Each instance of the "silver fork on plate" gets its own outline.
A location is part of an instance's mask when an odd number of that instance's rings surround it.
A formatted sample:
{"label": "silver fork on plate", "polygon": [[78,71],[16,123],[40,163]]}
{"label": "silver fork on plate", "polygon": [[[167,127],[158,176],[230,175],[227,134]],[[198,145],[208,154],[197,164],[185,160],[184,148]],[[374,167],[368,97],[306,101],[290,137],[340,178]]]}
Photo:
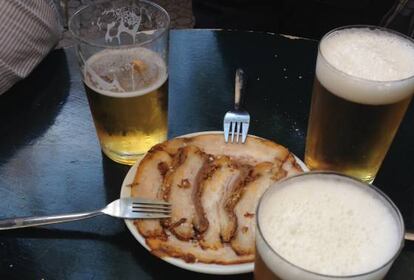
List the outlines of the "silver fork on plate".
{"label": "silver fork on plate", "polygon": [[250,121],[250,117],[249,113],[242,108],[242,104],[244,92],[245,77],[242,69],[236,69],[235,86],[235,101],[234,110],[229,111],[225,114],[223,124],[224,130],[224,134],[225,142],[227,143],[231,134],[231,142],[234,143],[235,137],[236,133],[236,142],[239,143],[239,139],[241,134],[241,143],[245,143],[248,134],[248,130]]}
{"label": "silver fork on plate", "polygon": [[90,218],[104,214],[109,215],[113,217],[125,219],[157,219],[170,217],[171,209],[171,205],[168,203],[163,201],[159,201],[137,198],[121,198],[112,202],[105,207],[101,209],[93,211],[78,213],[67,214],[47,216],[11,218],[0,220],[0,230],[4,230],[36,226],[59,223],[73,221]]}

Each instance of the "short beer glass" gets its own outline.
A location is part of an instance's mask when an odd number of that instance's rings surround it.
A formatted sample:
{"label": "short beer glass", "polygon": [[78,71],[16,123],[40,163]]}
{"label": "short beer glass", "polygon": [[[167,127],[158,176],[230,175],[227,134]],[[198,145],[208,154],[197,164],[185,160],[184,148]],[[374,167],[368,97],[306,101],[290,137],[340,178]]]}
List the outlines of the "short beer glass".
{"label": "short beer glass", "polygon": [[330,172],[310,172],[288,178],[273,185],[266,191],[259,202],[256,219],[256,257],[254,275],[255,280],[274,280],[278,279],[291,280],[324,280],[328,279],[371,280],[383,279],[401,250],[404,242],[404,225],[400,212],[390,199],[378,189],[352,177]]}
{"label": "short beer glass", "polygon": [[330,32],[323,37],[319,45],[306,144],[305,159],[306,164],[313,170],[330,170],[340,172],[358,178],[363,181],[371,183],[374,179],[399,127],[414,92],[414,43],[412,39],[396,32],[379,27],[367,26],[349,26],[336,29]]}
{"label": "short beer glass", "polygon": [[108,157],[117,162],[125,164],[132,164],[150,148],[154,145],[167,139],[168,75],[168,36],[170,19],[168,13],[161,7],[148,1],[140,0],[114,0],[93,4],[82,8],[73,15],[69,23],[69,27],[73,36],[77,39],[77,52],[84,85],[95,126],[102,150]]}

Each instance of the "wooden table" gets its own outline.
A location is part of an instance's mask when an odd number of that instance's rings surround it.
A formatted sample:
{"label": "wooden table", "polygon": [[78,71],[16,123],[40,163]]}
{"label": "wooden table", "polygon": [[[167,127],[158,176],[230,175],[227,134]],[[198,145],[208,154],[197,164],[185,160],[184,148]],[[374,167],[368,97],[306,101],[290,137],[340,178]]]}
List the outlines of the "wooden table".
{"label": "wooden table", "polygon": [[[73,49],[53,51],[31,76],[0,97],[0,217],[40,215],[55,213],[73,212],[98,208],[119,197],[120,185],[129,167],[114,163],[102,155],[98,144]],[[221,129],[223,115],[233,104],[234,71],[238,67],[244,68],[249,78],[246,105],[252,117],[250,133],[274,140],[288,147],[299,157],[303,157],[309,107],[317,47],[317,41],[291,38],[265,33],[205,30],[171,31],[169,106],[169,137],[192,132]],[[0,279],[252,279],[252,274],[233,276],[210,276],[186,271],[159,260],[140,246],[126,228],[123,221],[107,217],[99,217],[94,219],[52,226],[0,232]],[[411,106],[376,180],[375,184],[392,198],[403,214],[407,227],[414,228],[414,163],[414,108]],[[389,279],[414,279],[414,246],[408,242],[389,274]]]}

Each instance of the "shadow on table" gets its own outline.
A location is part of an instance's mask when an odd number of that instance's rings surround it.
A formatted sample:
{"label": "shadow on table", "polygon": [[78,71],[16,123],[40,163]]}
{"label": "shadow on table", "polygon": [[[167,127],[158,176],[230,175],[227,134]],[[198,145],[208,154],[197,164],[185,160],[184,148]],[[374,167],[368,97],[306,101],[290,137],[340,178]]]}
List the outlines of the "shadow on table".
{"label": "shadow on table", "polygon": [[219,278],[217,275],[210,275],[193,272],[174,266],[166,262],[162,261],[157,257],[153,255],[149,252],[145,250],[140,246],[132,246],[128,249],[131,250],[132,255],[137,265],[143,269],[147,275],[150,275],[151,279],[157,280],[172,279],[186,279],[209,280],[217,279],[236,280],[243,280],[247,279],[251,280],[253,278],[252,274],[231,275],[227,276],[221,274]]}
{"label": "shadow on table", "polygon": [[3,238],[11,237],[14,239],[18,238],[33,239],[77,239],[82,240],[86,239],[95,240],[106,240],[111,242],[115,244],[118,237],[119,236],[123,235],[123,231],[118,233],[110,235],[103,235],[98,233],[78,231],[79,230],[67,230],[47,228],[34,227],[32,228],[25,228],[0,232],[0,237],[5,237]]}
{"label": "shadow on table", "polygon": [[[217,279],[217,276],[212,275],[208,275],[187,271],[169,264],[160,260],[142,248],[128,231],[120,231],[114,234],[104,235],[97,233],[85,232],[74,230],[67,230],[43,228],[25,228],[27,229],[22,229],[0,232],[0,237],[17,239],[21,238],[26,239],[44,239],[77,240],[96,240],[109,243],[123,251],[129,251],[137,265],[137,267],[141,267],[147,275],[150,275],[152,279],[167,279],[173,276],[173,279],[178,279],[175,277],[183,277],[183,279],[198,279],[202,280]],[[231,280],[236,279],[252,279],[252,274],[243,274],[245,275],[225,276],[219,278]]]}
{"label": "shadow on table", "polygon": [[66,56],[63,50],[56,50],[49,54],[26,79],[22,80],[5,93],[0,96],[0,126],[2,135],[7,137],[0,137],[0,153],[4,159],[13,155],[21,146],[30,145],[34,140],[40,136],[54,123],[55,119],[66,100],[69,90],[69,74]]}
{"label": "shadow on table", "polygon": [[109,158],[101,151],[102,157],[102,166],[104,178],[104,185],[106,194],[106,198],[108,203],[120,197],[120,192],[123,180],[129,170],[132,167],[128,165],[123,165],[115,162]]}

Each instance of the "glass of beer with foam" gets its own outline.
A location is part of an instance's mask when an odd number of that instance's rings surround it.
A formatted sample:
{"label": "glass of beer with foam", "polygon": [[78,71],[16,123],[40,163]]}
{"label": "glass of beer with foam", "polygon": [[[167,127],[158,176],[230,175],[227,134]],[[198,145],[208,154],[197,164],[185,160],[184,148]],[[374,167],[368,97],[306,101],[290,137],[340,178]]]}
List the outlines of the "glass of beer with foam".
{"label": "glass of beer with foam", "polygon": [[70,20],[69,27],[73,36],[77,41],[77,52],[84,85],[95,126],[102,150],[108,157],[117,162],[125,164],[132,164],[150,148],[154,145],[167,139],[168,75],[168,38],[170,19],[168,13],[161,7],[151,2],[142,0],[114,0],[89,5],[76,12]]}
{"label": "glass of beer with foam", "polygon": [[337,279],[358,280],[370,280],[383,279],[403,247],[404,241],[404,224],[400,212],[390,199],[378,189],[352,177],[331,172],[310,172],[288,178],[273,185],[266,191],[259,202],[256,218],[256,256],[254,278],[258,280],[290,279],[313,280]]}
{"label": "glass of beer with foam", "polygon": [[306,144],[305,159],[306,164],[313,170],[330,170],[344,173],[370,183],[373,181],[399,127],[414,92],[414,43],[412,39],[396,32],[379,27],[367,26],[349,26],[336,29],[330,32],[323,37],[319,45]]}

